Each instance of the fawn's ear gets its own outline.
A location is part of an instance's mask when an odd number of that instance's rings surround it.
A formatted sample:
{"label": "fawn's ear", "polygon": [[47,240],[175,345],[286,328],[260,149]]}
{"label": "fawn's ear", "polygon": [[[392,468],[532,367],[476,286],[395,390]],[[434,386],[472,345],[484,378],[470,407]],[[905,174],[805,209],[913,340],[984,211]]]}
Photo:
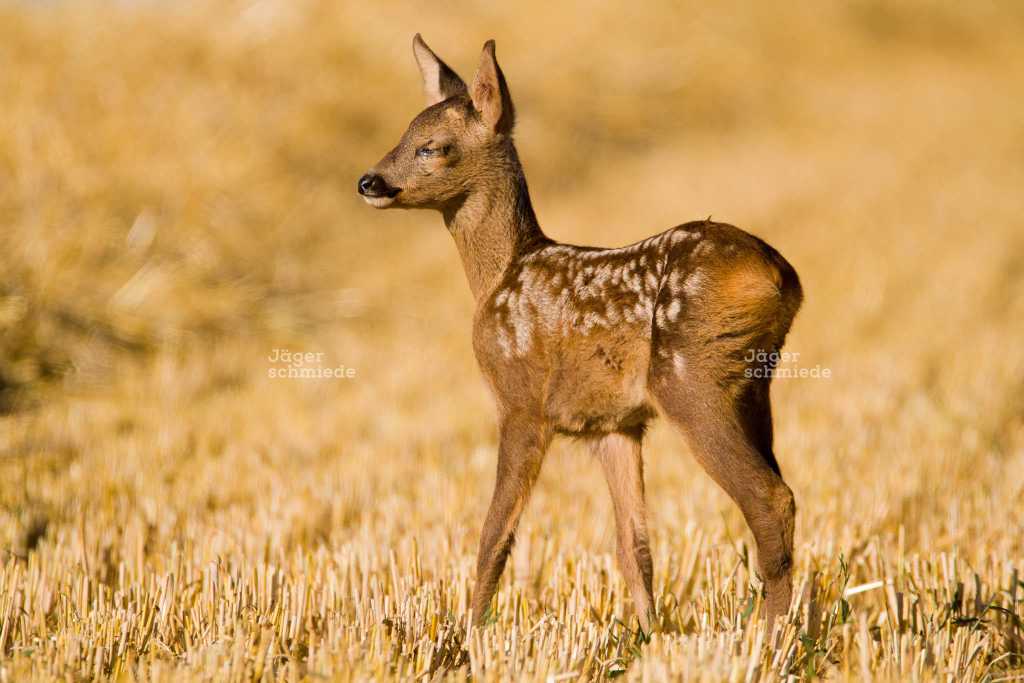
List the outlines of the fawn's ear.
{"label": "fawn's ear", "polygon": [[497,133],[509,134],[514,126],[514,109],[504,76],[495,58],[495,40],[489,40],[484,44],[480,63],[470,93],[474,106],[490,129]]}
{"label": "fawn's ear", "polygon": [[467,93],[467,88],[463,80],[431,50],[417,33],[413,40],[413,51],[422,76],[424,89],[428,104],[430,106],[454,96]]}

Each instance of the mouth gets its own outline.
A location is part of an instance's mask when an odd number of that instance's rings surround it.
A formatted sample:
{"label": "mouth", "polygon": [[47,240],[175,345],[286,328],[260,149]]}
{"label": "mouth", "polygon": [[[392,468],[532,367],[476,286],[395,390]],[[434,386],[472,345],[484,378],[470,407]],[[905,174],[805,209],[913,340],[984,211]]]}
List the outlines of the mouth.
{"label": "mouth", "polygon": [[366,203],[373,207],[378,209],[385,208],[394,203],[397,192],[389,195],[375,195],[363,194],[362,196]]}

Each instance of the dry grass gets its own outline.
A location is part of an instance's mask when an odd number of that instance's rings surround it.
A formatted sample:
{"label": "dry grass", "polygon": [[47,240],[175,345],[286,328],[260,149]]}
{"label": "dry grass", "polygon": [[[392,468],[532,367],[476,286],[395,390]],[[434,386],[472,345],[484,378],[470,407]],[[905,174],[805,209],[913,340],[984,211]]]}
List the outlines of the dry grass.
{"label": "dry grass", "polygon": [[[537,2],[425,12],[420,4],[266,1],[217,5],[33,3],[0,4],[0,395],[7,417],[0,417],[0,682],[108,677],[130,680],[359,680],[437,676],[478,679],[773,680],[789,676],[857,680],[1021,680],[1024,676],[1024,109],[1024,13],[1015,5],[854,2],[781,7],[642,5],[584,9]],[[612,516],[598,468],[571,445],[557,446],[548,459],[499,594],[494,625],[465,634],[476,537],[493,479],[496,430],[469,347],[470,298],[455,250],[435,215],[372,212],[354,197],[354,178],[388,148],[421,103],[408,41],[416,30],[467,76],[484,38],[494,36],[520,112],[519,140],[541,221],[557,239],[617,245],[707,214],[747,227],[779,247],[801,272],[808,298],[789,341],[802,367],[827,366],[833,378],[779,381],[775,395],[780,460],[798,499],[797,580],[802,596],[784,633],[765,634],[749,535],[739,514],[664,425],[654,429],[646,453],[661,631],[644,644],[629,629],[623,583],[614,568]],[[355,368],[350,380],[270,380],[267,356],[276,348],[322,352],[325,365]]]}

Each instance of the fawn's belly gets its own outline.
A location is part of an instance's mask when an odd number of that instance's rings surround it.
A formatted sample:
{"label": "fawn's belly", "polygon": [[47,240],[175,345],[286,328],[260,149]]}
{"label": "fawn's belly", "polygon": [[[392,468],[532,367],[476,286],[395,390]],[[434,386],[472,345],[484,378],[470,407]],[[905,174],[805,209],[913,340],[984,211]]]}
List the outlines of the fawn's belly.
{"label": "fawn's belly", "polygon": [[554,357],[545,397],[545,407],[548,417],[557,432],[568,434],[583,435],[628,430],[640,427],[654,416],[655,412],[648,400],[647,386],[650,357],[650,346],[647,340],[637,340],[628,328],[619,330],[617,334],[593,335],[574,340],[569,348],[563,348]]}

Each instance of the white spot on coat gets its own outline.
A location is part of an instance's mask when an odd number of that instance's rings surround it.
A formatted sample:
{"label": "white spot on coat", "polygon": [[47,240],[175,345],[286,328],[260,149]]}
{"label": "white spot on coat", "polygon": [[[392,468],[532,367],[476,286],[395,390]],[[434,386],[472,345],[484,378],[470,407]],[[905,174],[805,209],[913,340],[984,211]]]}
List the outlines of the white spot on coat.
{"label": "white spot on coat", "polygon": [[693,251],[693,257],[701,257],[709,255],[714,252],[714,244],[709,240],[705,240],[696,245]]}
{"label": "white spot on coat", "polygon": [[676,352],[673,355],[673,367],[676,375],[681,376],[685,375],[686,369],[686,360],[682,353]]}
{"label": "white spot on coat", "polygon": [[704,276],[703,271],[699,268],[697,268],[687,277],[682,288],[688,296],[695,296],[699,293],[704,282]]}
{"label": "white spot on coat", "polygon": [[677,299],[673,299],[668,307],[667,314],[668,319],[673,322],[677,320],[680,313],[682,307],[681,302]]}

